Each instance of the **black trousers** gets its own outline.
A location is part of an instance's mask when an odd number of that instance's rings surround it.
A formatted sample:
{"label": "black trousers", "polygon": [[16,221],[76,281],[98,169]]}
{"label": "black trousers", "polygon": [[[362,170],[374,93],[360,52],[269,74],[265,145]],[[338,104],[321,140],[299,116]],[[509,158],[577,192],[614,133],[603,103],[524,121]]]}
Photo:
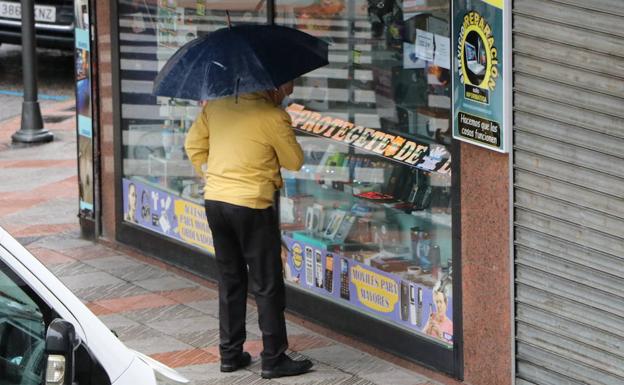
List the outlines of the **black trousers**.
{"label": "black trousers", "polygon": [[206,214],[213,238],[218,269],[219,282],[220,353],[223,360],[230,360],[241,354],[246,336],[245,327],[247,288],[255,295],[263,341],[262,363],[264,368],[274,366],[281,354],[285,352],[288,346],[284,314],[285,306],[285,290],[280,253],[281,247],[278,218],[274,208],[260,209],[253,209],[217,201],[205,200]]}

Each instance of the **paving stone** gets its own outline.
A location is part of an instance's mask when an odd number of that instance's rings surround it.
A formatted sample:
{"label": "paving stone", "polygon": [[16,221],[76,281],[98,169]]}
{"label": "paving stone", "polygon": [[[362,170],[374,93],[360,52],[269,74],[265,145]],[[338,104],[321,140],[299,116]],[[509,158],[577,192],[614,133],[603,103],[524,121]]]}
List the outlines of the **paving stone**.
{"label": "paving stone", "polygon": [[310,372],[300,376],[279,378],[272,380],[280,384],[289,385],[312,385],[339,384],[348,383],[344,380],[352,380],[354,376],[327,365],[320,363],[316,363]]}
{"label": "paving stone", "polygon": [[176,368],[190,365],[194,365],[218,362],[219,358],[203,349],[197,348],[183,350],[166,352],[155,354],[151,354],[153,358],[172,368]]}
{"label": "paving stone", "polygon": [[189,280],[172,275],[159,278],[156,278],[132,282],[136,285],[142,287],[147,290],[155,292],[160,291],[180,289],[193,287],[197,287],[197,284]]}
{"label": "paving stone", "polygon": [[[166,306],[175,305],[176,302],[160,295],[145,291],[141,288],[134,286],[137,288],[144,291],[144,293],[144,294],[123,297],[117,297],[95,301],[92,305],[97,306],[108,311],[110,313],[126,312],[135,310],[155,308]],[[99,314],[108,313],[104,311]]]}
{"label": "paving stone", "polygon": [[[61,181],[69,177],[76,175],[76,170],[69,168],[62,168],[56,169],[52,173],[46,168],[4,168],[2,171],[2,182],[0,185],[0,193],[34,190],[39,187],[56,182]],[[21,158],[25,160],[30,158]]]}
{"label": "paving stone", "polygon": [[110,329],[116,332],[120,340],[125,341],[131,340],[150,339],[158,338],[162,337],[162,333],[158,331],[145,326],[146,325],[139,324],[135,325],[129,325],[121,327],[111,328]]}
{"label": "paving stone", "polygon": [[430,381],[428,378],[413,372],[408,371],[390,364],[388,364],[388,368],[386,370],[373,373],[359,373],[359,376],[376,384],[408,385],[422,385],[426,384]]}
{"label": "paving stone", "polygon": [[201,315],[203,316],[190,318],[160,321],[147,323],[148,326],[160,331],[165,334],[172,336],[176,336],[179,334],[186,333],[201,332],[207,330],[219,330],[219,320],[213,317]]}
{"label": "paving stone", "polygon": [[358,351],[353,348],[339,344],[324,347],[306,350],[303,354],[317,361],[322,362],[348,373],[361,375],[364,374],[371,374],[380,371],[386,370],[389,364],[387,361],[381,360],[366,353]]}
{"label": "paving stone", "polygon": [[13,234],[12,234],[15,239],[21,244],[26,247],[27,246],[37,241],[43,237],[39,236],[20,236]]}
{"label": "paving stone", "polygon": [[[250,379],[251,375],[254,380],[258,381],[258,376],[246,370],[242,370],[231,373],[221,373],[219,370],[219,363],[210,363],[212,364],[193,365],[177,368],[176,370],[189,379],[192,385],[221,385],[238,384],[242,385],[247,384],[245,381]],[[261,385],[276,385],[277,383],[270,380],[265,380]]]}
{"label": "paving stone", "polygon": [[216,317],[218,317],[218,300],[217,299],[213,300],[197,301],[186,303],[186,305],[195,309],[203,313]]}
{"label": "paving stone", "polygon": [[[217,329],[213,329],[211,330],[197,331],[189,333],[178,333],[175,337],[181,341],[195,347],[200,348],[205,348],[214,346],[218,346],[220,341],[219,330]],[[248,338],[250,337],[248,334]]]}
{"label": "paving stone", "polygon": [[60,198],[58,199],[51,199],[43,203],[4,217],[3,221],[9,222],[14,226],[20,225],[27,226],[35,224],[44,224],[48,225],[55,224],[63,224],[67,223],[67,212],[73,212],[77,213],[76,204],[76,199],[72,198]]}
{"label": "paving stone", "polygon": [[161,295],[171,299],[177,302],[186,304],[187,303],[208,300],[212,300],[217,298],[218,296],[217,292],[211,289],[206,288],[199,286],[195,287],[173,290],[157,292]]}
{"label": "paving stone", "polygon": [[49,268],[50,265],[59,264],[63,264],[72,263],[76,261],[72,258],[67,256],[57,251],[45,248],[39,247],[29,247],[29,250],[38,260]]}
{"label": "paving stone", "polygon": [[32,246],[43,247],[57,251],[62,251],[75,248],[95,245],[95,243],[91,241],[72,236],[55,236],[51,237],[46,237],[36,242]]}
{"label": "paving stone", "polygon": [[170,275],[170,272],[163,270],[159,268],[146,265],[142,266],[136,266],[132,267],[118,268],[106,269],[107,272],[112,275],[129,282],[134,282],[146,280],[155,279],[161,278]]}
{"label": "paving stone", "polygon": [[76,259],[83,260],[97,259],[102,258],[114,256],[118,255],[118,252],[115,250],[107,247],[100,244],[92,244],[86,246],[78,247],[65,250],[63,252],[67,255]]}
{"label": "paving stone", "polygon": [[150,324],[155,322],[175,319],[180,320],[187,318],[196,318],[204,315],[204,314],[194,309],[184,305],[178,304],[179,305],[167,306],[156,308],[139,310],[128,312],[124,312],[123,315],[129,318],[146,324]]}
{"label": "paving stone", "polygon": [[98,269],[91,266],[78,261],[73,262],[51,265],[47,268],[54,273],[59,278],[63,277],[80,276],[87,274],[99,273]]}
{"label": "paving stone", "polygon": [[[55,141],[45,144],[45,158],[50,159],[76,159],[76,146],[75,139],[57,130],[55,132]],[[32,147],[17,148],[13,147],[8,151],[4,151],[0,152],[0,159],[12,160],[29,159],[42,159],[42,149],[38,146],[30,146]],[[72,171],[76,174],[76,168]]]}
{"label": "paving stone", "polygon": [[161,335],[160,336],[149,338],[140,338],[124,340],[122,339],[125,345],[132,349],[139,351],[147,355],[151,355],[157,353],[169,352],[183,350],[192,349],[193,347],[178,340],[172,337]]}
{"label": "paving stone", "polygon": [[105,272],[98,271],[89,273],[79,274],[69,276],[59,277],[64,284],[72,291],[80,289],[102,286],[108,286],[122,284],[127,283]]}
{"label": "paving stone", "polygon": [[97,317],[110,329],[133,326],[136,325],[142,325],[138,322],[124,316],[120,314],[108,314]]}
{"label": "paving stone", "polygon": [[100,270],[103,270],[108,272],[111,270],[134,268],[138,267],[142,268],[146,268],[149,266],[135,260],[122,255],[118,255],[114,256],[89,259],[83,262],[94,267]]}
{"label": "paving stone", "polygon": [[87,302],[91,302],[115,298],[136,296],[139,295],[148,294],[148,292],[141,288],[126,282],[118,284],[101,286],[89,287],[81,289],[73,290],[75,295],[82,300]]}

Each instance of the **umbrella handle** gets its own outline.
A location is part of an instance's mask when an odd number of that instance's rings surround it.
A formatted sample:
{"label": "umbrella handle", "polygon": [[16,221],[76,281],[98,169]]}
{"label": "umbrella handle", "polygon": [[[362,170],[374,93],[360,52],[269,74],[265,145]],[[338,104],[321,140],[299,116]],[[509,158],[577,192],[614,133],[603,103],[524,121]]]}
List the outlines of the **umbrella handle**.
{"label": "umbrella handle", "polygon": [[237,78],[236,82],[235,91],[235,102],[238,103],[238,99],[239,95],[238,91],[239,91],[240,78]]}
{"label": "umbrella handle", "polygon": [[226,12],[227,21],[228,27],[229,28],[231,29],[232,25],[231,24],[231,20],[229,12],[229,10],[224,11]]}

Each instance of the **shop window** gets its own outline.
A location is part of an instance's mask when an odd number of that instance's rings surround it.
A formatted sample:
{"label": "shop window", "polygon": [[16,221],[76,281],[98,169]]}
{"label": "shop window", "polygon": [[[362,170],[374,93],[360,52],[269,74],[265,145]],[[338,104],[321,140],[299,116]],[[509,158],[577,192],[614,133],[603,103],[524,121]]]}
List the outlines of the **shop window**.
{"label": "shop window", "polygon": [[257,0],[218,1],[214,0],[150,0],[144,1],[119,1],[119,48],[120,60],[122,147],[123,165],[123,220],[212,252],[212,243],[203,208],[203,180],[196,174],[185,153],[183,146],[186,133],[200,110],[199,102],[152,96],[153,82],[159,71],[176,50],[190,40],[226,26],[228,21],[227,11],[233,24],[244,23],[256,23],[263,24],[267,22],[266,2]]}
{"label": "shop window", "polygon": [[281,172],[285,182],[280,201],[281,226],[285,242],[284,258],[286,279],[291,285],[420,335],[449,348],[453,347],[451,173],[449,1],[445,0],[386,1],[382,0],[277,0],[275,23],[297,28],[330,42],[330,65],[298,78],[288,109],[305,154],[305,164],[299,172]]}

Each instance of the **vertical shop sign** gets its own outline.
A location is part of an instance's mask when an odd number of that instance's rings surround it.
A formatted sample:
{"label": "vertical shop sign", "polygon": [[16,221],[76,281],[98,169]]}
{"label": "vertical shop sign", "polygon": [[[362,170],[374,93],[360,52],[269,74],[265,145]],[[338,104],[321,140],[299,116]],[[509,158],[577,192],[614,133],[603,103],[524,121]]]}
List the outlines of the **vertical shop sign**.
{"label": "vertical shop sign", "polygon": [[92,87],[91,60],[91,43],[89,5],[88,0],[75,0],[75,19],[76,23],[75,34],[75,63],[76,97],[77,130],[78,138],[78,160],[79,196],[80,214],[84,217],[94,218],[94,202],[93,129]]}
{"label": "vertical shop sign", "polygon": [[505,0],[453,0],[452,40],[454,105],[453,103],[453,138],[501,152],[509,152],[510,130],[511,124],[508,95],[509,90],[509,51],[507,14],[509,10]]}

